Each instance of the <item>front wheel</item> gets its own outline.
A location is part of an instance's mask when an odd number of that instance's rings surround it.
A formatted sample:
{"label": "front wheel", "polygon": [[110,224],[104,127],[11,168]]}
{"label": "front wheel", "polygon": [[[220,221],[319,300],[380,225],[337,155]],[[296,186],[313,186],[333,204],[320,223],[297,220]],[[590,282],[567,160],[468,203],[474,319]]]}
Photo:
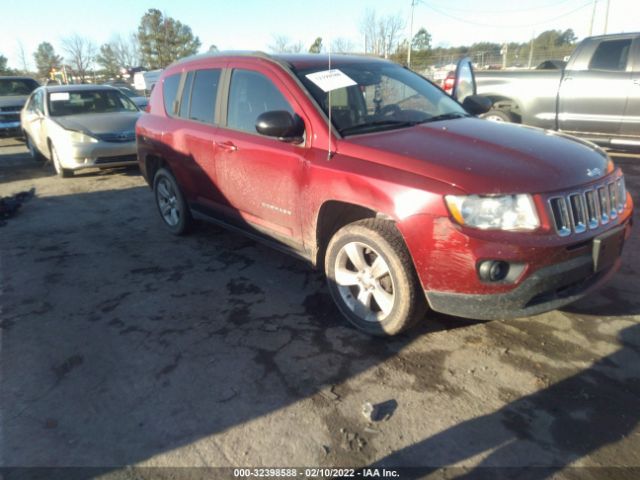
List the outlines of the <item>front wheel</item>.
{"label": "front wheel", "polygon": [[25,139],[26,145],[29,151],[29,153],[32,159],[36,161],[40,161],[44,160],[42,155],[37,148],[29,135],[25,133]]}
{"label": "front wheel", "polygon": [[423,317],[426,307],[425,298],[419,283],[408,251],[400,234],[392,222],[378,219],[367,219],[347,225],[335,233],[328,246],[325,258],[325,269],[329,290],[336,304],[344,316],[359,329],[367,333],[380,336],[395,335],[407,329]]}
{"label": "front wheel", "polygon": [[57,150],[53,144],[51,144],[50,149],[52,162],[57,175],[60,177],[65,178],[71,177],[73,175],[73,171],[62,167],[61,161],[59,156]]}
{"label": "front wheel", "polygon": [[157,207],[163,221],[172,234],[177,235],[181,235],[187,233],[192,225],[192,218],[188,207],[186,203],[175,178],[170,171],[164,168],[160,168],[154,176],[153,188]]}

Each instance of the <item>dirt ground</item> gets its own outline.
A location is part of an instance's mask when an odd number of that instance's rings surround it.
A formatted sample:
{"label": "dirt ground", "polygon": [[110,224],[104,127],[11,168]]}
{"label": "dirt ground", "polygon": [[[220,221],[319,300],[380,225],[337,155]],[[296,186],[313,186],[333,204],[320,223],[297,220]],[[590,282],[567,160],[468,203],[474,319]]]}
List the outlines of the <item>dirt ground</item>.
{"label": "dirt ground", "polygon": [[[331,302],[322,276],[304,263],[216,227],[202,225],[189,237],[174,238],[163,229],[150,192],[136,169],[87,172],[65,180],[54,177],[52,169],[30,160],[22,143],[0,140],[0,197],[35,188],[35,196],[0,229],[0,467],[102,467],[85,477],[110,478],[125,466],[158,467],[424,467],[410,474],[473,478],[517,468],[521,478],[638,478],[640,471],[640,246],[638,227],[625,248],[623,268],[606,288],[567,309],[510,321],[472,322],[434,314],[408,334],[389,340],[369,338],[346,325]],[[640,158],[618,158],[639,206]],[[383,404],[382,421],[368,421],[362,413],[364,403]]]}

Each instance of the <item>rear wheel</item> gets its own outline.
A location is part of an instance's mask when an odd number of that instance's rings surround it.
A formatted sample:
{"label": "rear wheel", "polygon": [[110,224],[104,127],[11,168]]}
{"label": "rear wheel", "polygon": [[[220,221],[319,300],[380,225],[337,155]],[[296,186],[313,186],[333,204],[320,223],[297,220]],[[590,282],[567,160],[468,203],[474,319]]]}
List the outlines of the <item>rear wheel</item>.
{"label": "rear wheel", "polygon": [[338,230],[329,243],[325,258],[325,270],[330,292],[336,304],[342,313],[351,323],[364,332],[375,335],[395,335],[409,328],[424,315],[426,307],[424,296],[416,275],[409,253],[400,234],[392,222],[376,219],[367,219],[350,224]]}
{"label": "rear wheel", "polygon": [[154,177],[153,187],[157,208],[164,223],[173,235],[181,235],[187,233],[190,229],[193,223],[191,214],[178,185],[174,177],[168,169],[160,168],[156,173]]}
{"label": "rear wheel", "polygon": [[63,178],[67,178],[73,176],[73,171],[69,169],[63,168],[57,150],[52,143],[50,146],[51,157],[54,168],[58,176]]}
{"label": "rear wheel", "polygon": [[496,109],[491,109],[486,113],[480,116],[481,118],[492,121],[498,122],[513,123],[515,119],[512,113],[508,111]]}

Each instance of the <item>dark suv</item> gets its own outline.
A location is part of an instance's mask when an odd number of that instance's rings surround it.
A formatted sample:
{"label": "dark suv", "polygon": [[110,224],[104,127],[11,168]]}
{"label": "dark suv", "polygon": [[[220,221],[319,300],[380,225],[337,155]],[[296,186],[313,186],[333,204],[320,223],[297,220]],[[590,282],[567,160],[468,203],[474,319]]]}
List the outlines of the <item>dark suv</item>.
{"label": "dark suv", "polygon": [[0,76],[0,137],[18,136],[22,135],[20,120],[20,113],[29,95],[39,86],[38,82],[33,79],[26,77],[8,77]]}
{"label": "dark suv", "polygon": [[[214,221],[302,257],[325,270],[330,293],[343,315],[359,328],[373,334],[396,334],[424,317],[427,308],[464,317],[490,319],[530,315],[554,309],[575,300],[606,281],[619,266],[622,246],[630,231],[632,201],[619,168],[595,145],[556,133],[515,125],[502,125],[473,117],[489,108],[479,97],[470,94],[461,104],[422,77],[395,64],[368,57],[308,55],[271,57],[263,54],[206,55],[189,58],[166,68],[150,98],[150,112],[137,123],[138,157],[142,172],[153,190],[161,218],[173,234],[186,233],[195,217]],[[473,80],[470,64],[461,69]]]}

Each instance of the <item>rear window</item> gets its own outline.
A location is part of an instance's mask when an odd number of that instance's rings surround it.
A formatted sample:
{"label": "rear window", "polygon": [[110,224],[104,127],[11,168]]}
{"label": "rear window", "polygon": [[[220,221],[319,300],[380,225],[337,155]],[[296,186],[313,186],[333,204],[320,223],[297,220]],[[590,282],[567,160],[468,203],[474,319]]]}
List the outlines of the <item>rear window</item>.
{"label": "rear window", "polygon": [[49,107],[49,112],[51,116],[59,116],[74,115],[94,113],[106,113],[124,111],[130,111],[134,112],[138,110],[136,106],[120,92],[115,90],[87,90],[83,91],[58,91],[50,92],[48,97]]}
{"label": "rear window", "polygon": [[176,97],[180,80],[181,74],[178,73],[170,76],[166,77],[163,82],[163,91],[164,105],[166,113],[170,115],[174,115],[175,113],[174,109]]}
{"label": "rear window", "polygon": [[39,86],[35,80],[29,79],[10,79],[0,79],[0,96],[24,96],[28,95]]}
{"label": "rear window", "polygon": [[191,105],[189,118],[201,122],[214,124],[214,114],[218,84],[220,73],[220,69],[209,69],[205,70],[197,70],[192,89],[190,106]]}
{"label": "rear window", "polygon": [[597,48],[590,62],[589,69],[594,70],[625,71],[626,69],[629,51],[631,44],[631,39],[621,40],[603,41]]}

